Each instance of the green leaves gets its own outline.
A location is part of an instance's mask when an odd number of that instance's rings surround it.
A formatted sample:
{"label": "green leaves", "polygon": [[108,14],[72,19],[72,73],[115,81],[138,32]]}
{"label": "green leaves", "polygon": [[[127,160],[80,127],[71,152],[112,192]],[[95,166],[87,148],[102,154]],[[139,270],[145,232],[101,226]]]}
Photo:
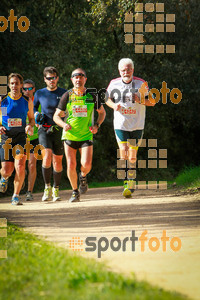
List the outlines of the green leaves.
{"label": "green leaves", "polygon": [[[150,139],[152,134],[172,152],[172,160],[168,162],[178,168],[185,163],[185,156],[190,163],[198,161],[198,155],[200,147],[197,142],[200,123],[198,114],[199,110],[199,88],[200,84],[199,63],[199,20],[199,0],[185,1],[174,0],[170,1],[164,0],[165,10],[164,14],[175,14],[175,33],[144,33],[145,44],[159,45],[176,44],[176,54],[136,54],[134,50],[134,44],[125,44],[124,39],[124,23],[125,13],[134,11],[134,2],[130,0],[93,0],[89,1],[83,0],[62,0],[22,1],[13,0],[11,5],[8,1],[2,0],[2,15],[8,16],[9,10],[13,9],[18,17],[24,15],[28,17],[31,23],[30,28],[26,33],[17,32],[11,33],[7,31],[0,33],[0,41],[2,46],[0,50],[0,75],[7,75],[14,71],[21,73],[26,78],[32,78],[36,83],[36,89],[44,87],[42,72],[45,66],[50,65],[57,67],[60,73],[59,85],[66,88],[71,88],[71,82],[70,77],[71,71],[79,66],[86,70],[88,78],[87,87],[100,89],[107,88],[110,80],[119,76],[117,66],[119,59],[123,57],[131,57],[135,63],[135,75],[148,81],[150,88],[160,89],[162,82],[166,81],[170,89],[179,88],[183,94],[183,99],[177,106],[170,103],[163,105],[159,104],[154,108],[148,108],[145,135]],[[111,121],[112,113],[108,108],[109,112],[99,134],[99,147],[105,147],[105,152],[110,151],[115,153],[116,145]],[[108,147],[104,144],[104,125],[107,129],[106,133],[110,138],[113,144]],[[145,22],[150,22],[150,13],[151,21],[155,23],[155,14],[146,12],[145,17]],[[113,161],[107,162],[108,170],[113,166]],[[188,158],[188,150],[194,153]],[[181,162],[178,153],[182,153]],[[172,136],[176,143],[171,141]],[[191,149],[191,144],[196,146]],[[101,159],[104,160],[102,151]],[[95,170],[95,163],[92,169]]]}

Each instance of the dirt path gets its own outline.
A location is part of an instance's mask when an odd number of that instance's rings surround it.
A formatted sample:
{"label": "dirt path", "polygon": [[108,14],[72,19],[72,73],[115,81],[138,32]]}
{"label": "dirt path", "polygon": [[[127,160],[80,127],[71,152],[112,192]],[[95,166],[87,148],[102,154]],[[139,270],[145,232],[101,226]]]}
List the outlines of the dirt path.
{"label": "dirt path", "polygon": [[[71,191],[61,191],[63,201],[55,203],[41,203],[41,194],[34,194],[35,202],[24,202],[24,206],[13,207],[10,203],[10,198],[4,198],[0,200],[0,218],[5,217],[11,222],[26,227],[27,230],[65,247],[73,249],[73,237],[78,237],[84,243],[80,245],[74,245],[74,250],[80,249],[81,255],[95,258],[99,261],[105,261],[111,269],[130,276],[133,271],[138,279],[144,279],[155,285],[171,290],[176,290],[195,299],[200,299],[200,194],[192,195],[179,195],[173,191],[163,191],[139,190],[134,193],[134,199],[123,199],[120,186],[112,188],[106,188],[90,189],[87,194],[83,196],[80,203],[69,204],[66,200],[70,198]],[[141,251],[142,241],[135,242],[135,252],[132,248],[134,244],[130,239],[133,230],[138,239],[145,230],[147,230],[144,252]],[[86,245],[86,237],[96,237],[95,244],[98,250],[86,253],[85,248],[92,249],[92,245]],[[161,239],[164,229],[169,239],[166,243],[166,252],[162,250],[163,243]],[[180,251],[172,251],[178,247],[181,240],[181,247]],[[152,248],[159,246],[157,251],[153,252]],[[174,236],[180,239],[170,241]],[[149,239],[155,236],[155,242]],[[122,246],[126,247],[126,251],[122,251]],[[107,244],[108,250],[104,250]],[[127,237],[127,242],[123,241]]]}

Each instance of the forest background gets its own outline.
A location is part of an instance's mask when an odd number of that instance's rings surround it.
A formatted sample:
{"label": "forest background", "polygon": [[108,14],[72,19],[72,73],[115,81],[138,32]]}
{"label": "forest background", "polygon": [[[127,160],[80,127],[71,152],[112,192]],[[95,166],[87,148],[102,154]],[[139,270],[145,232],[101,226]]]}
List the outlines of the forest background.
{"label": "forest background", "polygon": [[[144,134],[144,139],[157,139],[157,149],[167,149],[167,169],[137,169],[137,180],[172,180],[184,168],[188,166],[199,166],[200,145],[199,141],[200,123],[199,114],[200,110],[199,95],[200,78],[199,57],[199,0],[141,1],[137,3],[164,3],[165,10],[164,14],[175,14],[175,32],[171,33],[144,33],[144,40],[146,45],[175,45],[175,53],[142,53],[135,53],[135,45],[125,43],[124,22],[126,13],[134,12],[136,2],[120,0],[89,1],[83,0],[66,1],[61,0],[23,1],[9,1],[1,0],[0,15],[8,19],[12,8],[16,17],[26,16],[30,21],[30,28],[25,32],[21,32],[15,21],[14,32],[10,32],[10,26],[4,32],[0,32],[0,76],[7,76],[12,72],[17,72],[23,75],[24,79],[30,78],[35,81],[37,90],[45,86],[42,74],[44,67],[52,65],[58,69],[60,74],[59,86],[68,89],[72,87],[70,76],[73,69],[80,67],[86,70],[88,79],[86,87],[100,90],[107,87],[111,79],[118,77],[118,61],[125,56],[133,59],[135,66],[134,75],[146,80],[151,88],[161,89],[164,80],[171,91],[174,87],[182,92],[182,100],[177,104],[172,103],[168,94],[167,103],[163,104],[162,99],[153,107],[147,108],[146,124]],[[93,167],[88,181],[99,182],[117,181],[117,148],[113,128],[113,111],[104,104],[107,114],[106,119],[94,139],[94,152]],[[38,175],[34,191],[42,189],[41,161],[37,165]],[[155,23],[157,13],[150,13],[144,12],[144,25],[148,23]],[[139,149],[138,159],[148,160],[148,147]],[[69,187],[66,172],[66,162],[63,158],[64,170],[62,188]]]}

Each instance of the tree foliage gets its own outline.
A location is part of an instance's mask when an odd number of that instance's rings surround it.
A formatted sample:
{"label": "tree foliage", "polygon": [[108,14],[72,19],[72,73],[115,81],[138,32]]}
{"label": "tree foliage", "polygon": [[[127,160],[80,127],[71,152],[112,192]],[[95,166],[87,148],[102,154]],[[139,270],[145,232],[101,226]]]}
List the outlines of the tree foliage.
{"label": "tree foliage", "polygon": [[[60,73],[60,86],[67,88],[71,87],[70,75],[73,69],[79,66],[86,70],[88,79],[87,86],[99,90],[107,87],[111,79],[119,76],[117,68],[119,59],[123,57],[131,57],[135,63],[135,75],[148,81],[150,88],[156,88],[160,90],[163,81],[167,82],[169,89],[177,88],[181,91],[183,96],[181,102],[177,105],[171,103],[169,95],[167,104],[158,103],[155,108],[147,108],[147,114],[145,132],[145,138],[156,138],[158,142],[158,148],[168,148],[168,169],[177,171],[185,165],[199,164],[199,156],[200,146],[198,142],[200,126],[200,120],[199,116],[200,106],[198,97],[199,91],[199,52],[198,48],[199,42],[199,0],[181,0],[162,1],[165,5],[165,13],[175,13],[176,17],[175,28],[175,33],[149,33],[144,35],[146,44],[176,44],[176,54],[134,54],[134,44],[125,44],[124,39],[124,21],[125,13],[134,11],[134,2],[129,0],[87,0],[59,0],[25,1],[13,0],[12,3],[1,0],[1,16],[8,17],[10,9],[14,9],[15,15],[28,17],[31,23],[29,30],[25,34],[19,31],[15,21],[15,32],[11,33],[8,28],[4,33],[0,32],[0,75],[7,75],[13,71],[21,73],[26,78],[32,78],[36,83],[37,89],[44,86],[42,72],[45,66],[50,65],[57,67]],[[112,121],[113,113],[110,108],[106,107],[107,115],[106,119],[95,139],[95,145],[93,169],[91,175],[98,180],[111,179],[116,178],[116,149],[117,145],[114,136]],[[155,15],[144,13],[144,22],[155,22]],[[154,1],[145,1],[145,3]]]}

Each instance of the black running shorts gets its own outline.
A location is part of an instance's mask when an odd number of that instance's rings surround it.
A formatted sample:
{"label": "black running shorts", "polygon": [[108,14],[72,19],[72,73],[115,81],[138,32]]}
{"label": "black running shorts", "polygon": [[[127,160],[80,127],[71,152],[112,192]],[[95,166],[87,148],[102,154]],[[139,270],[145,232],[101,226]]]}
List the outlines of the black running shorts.
{"label": "black running shorts", "polygon": [[54,155],[63,155],[64,151],[63,143],[61,139],[62,133],[62,128],[58,127],[59,126],[54,126],[51,131],[47,131],[47,129],[43,127],[39,128],[38,132],[39,140],[39,144],[43,146],[48,149],[52,149]]}
{"label": "black running shorts", "polygon": [[0,151],[0,158],[1,162],[8,162],[6,161],[14,162],[16,155],[21,154],[22,154],[26,155],[26,151],[25,147],[26,141],[26,134],[24,133],[19,133],[13,136],[4,134],[1,136]]}
{"label": "black running shorts", "polygon": [[86,147],[93,145],[93,141],[91,140],[82,141],[78,141],[64,140],[65,143],[72,148],[77,150],[78,149]]}

